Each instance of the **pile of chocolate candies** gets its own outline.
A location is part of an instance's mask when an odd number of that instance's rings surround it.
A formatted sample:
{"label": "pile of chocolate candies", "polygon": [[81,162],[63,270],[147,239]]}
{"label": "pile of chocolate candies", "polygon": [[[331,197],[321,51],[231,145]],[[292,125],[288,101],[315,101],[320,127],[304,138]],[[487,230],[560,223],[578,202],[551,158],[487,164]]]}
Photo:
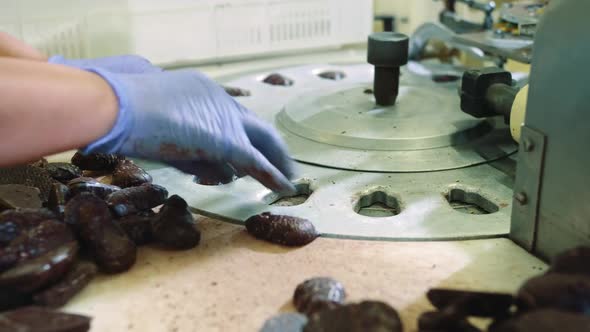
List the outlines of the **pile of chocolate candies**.
{"label": "pile of chocolate candies", "polygon": [[[590,331],[590,247],[578,247],[562,253],[555,258],[547,272],[526,281],[515,294],[467,291],[437,288],[428,290],[427,297],[436,310],[422,313],[417,322],[419,332],[476,332],[480,331],[501,332],[551,332],[560,331],[575,332]],[[298,312],[280,314],[267,320],[259,332],[399,332],[403,331],[402,323],[396,310],[387,304],[379,301],[365,301],[358,303],[345,303],[346,294],[343,285],[334,279],[326,277],[317,277],[305,281],[297,286],[293,298],[293,303]],[[469,318],[478,318],[483,325],[487,325],[486,329],[480,329],[470,322]]]}
{"label": "pile of chocolate candies", "polygon": [[[99,270],[104,273],[120,273],[128,270],[135,263],[137,247],[152,242],[170,249],[184,250],[197,246],[200,240],[200,233],[185,201],[177,195],[169,197],[166,189],[152,183],[152,177],[131,161],[117,155],[99,154],[83,155],[77,152],[70,163],[48,163],[44,160],[28,165],[0,169],[0,270],[0,330],[14,331],[18,327],[29,326],[24,324],[44,324],[38,320],[49,322],[72,322],[84,332],[89,324],[80,316],[59,313],[45,308],[54,308],[62,306],[89,283]],[[111,179],[109,185],[96,179]],[[157,214],[152,210],[162,204]]]}

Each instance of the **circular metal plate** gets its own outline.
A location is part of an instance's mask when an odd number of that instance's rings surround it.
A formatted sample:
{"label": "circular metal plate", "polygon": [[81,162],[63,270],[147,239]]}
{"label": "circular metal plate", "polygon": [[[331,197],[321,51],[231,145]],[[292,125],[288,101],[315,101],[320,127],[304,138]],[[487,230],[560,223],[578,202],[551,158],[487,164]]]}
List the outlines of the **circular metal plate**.
{"label": "circular metal plate", "polygon": [[[250,90],[251,96],[238,98],[240,102],[263,118],[278,125],[296,159],[307,162],[298,164],[298,178],[293,181],[310,197],[296,200],[299,206],[283,206],[274,203],[278,197],[250,178],[243,178],[226,185],[206,186],[195,184],[192,177],[172,168],[144,163],[156,183],[166,186],[171,193],[184,197],[195,212],[240,224],[249,217],[266,211],[310,219],[324,236],[350,238],[401,240],[441,240],[482,238],[506,235],[509,230],[514,164],[511,158],[502,158],[516,149],[501,121],[485,122],[464,117],[458,108],[456,91],[458,83],[433,83],[431,75],[462,75],[451,66],[408,63],[401,80],[405,83],[400,100],[400,110],[378,110],[371,106],[370,96],[357,97],[360,89],[371,86],[372,69],[367,65],[313,65],[282,69],[277,72],[294,80],[292,87],[272,86],[261,82],[271,71],[245,75],[223,84]],[[374,200],[388,205],[391,215],[378,217],[362,212],[362,208]],[[474,215],[467,213],[450,198],[458,198],[485,208],[488,214]],[[339,91],[352,98],[350,104],[365,111],[347,122],[346,98],[336,98]],[[347,77],[339,81],[323,79],[316,74],[330,70],[344,71]],[[316,122],[306,116],[326,116],[320,112],[306,108],[306,104],[313,105],[319,102],[332,117]],[[402,113],[401,106],[411,104],[416,109],[405,118]],[[413,130],[404,121],[425,127]],[[316,131],[316,136],[306,135],[305,130]],[[441,170],[436,172],[416,172],[416,170]],[[338,126],[329,123],[340,118]],[[430,95],[426,92],[431,88],[435,91]],[[419,102],[422,97],[427,108]],[[403,127],[396,131],[396,124]]]}

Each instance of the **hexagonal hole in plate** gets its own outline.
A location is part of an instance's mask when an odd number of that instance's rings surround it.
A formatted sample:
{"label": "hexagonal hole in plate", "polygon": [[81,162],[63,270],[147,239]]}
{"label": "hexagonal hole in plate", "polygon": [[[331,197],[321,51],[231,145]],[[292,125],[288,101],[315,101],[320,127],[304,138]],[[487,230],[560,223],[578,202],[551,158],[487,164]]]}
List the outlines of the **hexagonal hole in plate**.
{"label": "hexagonal hole in plate", "polygon": [[398,215],[401,211],[401,206],[400,201],[398,198],[383,191],[377,190],[359,197],[354,207],[354,211],[358,214],[365,216],[376,218],[387,217]]}
{"label": "hexagonal hole in plate", "polygon": [[497,212],[499,209],[497,205],[480,194],[475,192],[468,191],[460,188],[453,188],[444,194],[451,207],[455,210],[462,213],[477,215],[489,214]]}
{"label": "hexagonal hole in plate", "polygon": [[292,196],[282,196],[276,193],[270,193],[263,198],[263,200],[266,204],[276,206],[295,206],[300,205],[306,202],[311,195],[313,191],[309,182],[305,181],[306,182],[295,183],[295,187],[297,191],[297,194]]}

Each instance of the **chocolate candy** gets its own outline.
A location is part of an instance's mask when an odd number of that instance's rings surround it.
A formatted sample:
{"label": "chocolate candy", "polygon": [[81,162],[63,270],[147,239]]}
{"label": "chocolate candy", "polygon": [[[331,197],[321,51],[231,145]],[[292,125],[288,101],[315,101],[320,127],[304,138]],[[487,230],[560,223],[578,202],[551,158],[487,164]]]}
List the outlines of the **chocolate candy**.
{"label": "chocolate candy", "polygon": [[49,163],[44,166],[44,168],[49,174],[52,178],[60,182],[65,183],[71,180],[82,176],[82,171],[75,165],[68,163]]}
{"label": "chocolate candy", "polygon": [[39,188],[16,184],[10,184],[8,185],[0,185],[0,211],[5,209],[28,208],[38,209],[42,207],[42,202],[40,196]]}
{"label": "chocolate candy", "polygon": [[125,159],[125,157],[112,154],[94,153],[89,154],[85,155],[79,152],[78,152],[71,158],[71,163],[83,170],[98,171],[113,171],[117,165],[121,160]]}
{"label": "chocolate candy", "polygon": [[49,195],[47,203],[47,207],[52,211],[61,219],[63,219],[66,204],[70,197],[70,192],[69,187],[65,185],[60,183],[54,183]]}
{"label": "chocolate candy", "polygon": [[167,190],[162,186],[151,184],[143,184],[142,186],[126,188],[110,194],[107,198],[108,205],[115,214],[120,217],[154,208],[164,203],[168,195]]}
{"label": "chocolate candy", "polygon": [[111,184],[123,188],[138,186],[143,184],[152,182],[152,177],[144,170],[138,166],[131,160],[121,160],[117,165],[112,175],[112,179]]}
{"label": "chocolate candy", "polygon": [[52,212],[46,209],[17,209],[15,210],[8,210],[0,213],[0,248],[4,247],[10,244],[12,240],[19,236],[22,232],[37,226],[44,220],[55,219],[56,217]]}
{"label": "chocolate candy", "polygon": [[82,244],[91,254],[102,271],[109,273],[119,273],[127,270],[135,263],[136,257],[136,246],[127,236],[123,230],[113,220],[107,204],[101,199],[89,193],[81,193],[70,200],[67,204],[65,210],[65,216],[64,220],[74,228]]}
{"label": "chocolate candy", "polygon": [[264,83],[277,86],[291,86],[295,83],[294,82],[293,80],[280,74],[276,73],[273,73],[269,75],[263,80]]}
{"label": "chocolate candy", "polygon": [[40,292],[34,295],[33,299],[36,304],[53,307],[60,307],[64,305],[87,285],[93,279],[97,272],[97,268],[95,264],[88,262],[79,261],[67,272],[59,282]]}
{"label": "chocolate candy", "polygon": [[45,308],[37,307],[27,307],[0,314],[0,332],[87,332],[90,328],[90,318],[85,316],[63,313]]}
{"label": "chocolate candy", "polygon": [[552,309],[546,309],[544,310],[537,310],[526,313],[514,319],[506,321],[490,330],[492,332],[541,332],[570,331],[574,332],[590,331],[590,317]]}
{"label": "chocolate candy", "polygon": [[32,292],[55,282],[61,278],[72,265],[76,257],[78,249],[78,244],[74,241],[70,241],[53,250],[49,251],[38,257],[22,262],[8,270],[0,273],[0,294],[5,289],[10,289],[25,293]]}
{"label": "chocolate candy", "polygon": [[200,240],[200,233],[195,227],[192,215],[188,209],[187,201],[176,195],[174,195],[169,198],[161,209],[152,220],[152,229],[154,238],[160,243],[170,248],[183,250],[192,248],[198,245]]}
{"label": "chocolate candy", "polygon": [[312,223],[308,220],[296,217],[278,215],[274,215],[267,212],[248,218],[245,223],[248,232],[257,238],[278,244],[289,246],[300,246],[305,245],[316,239],[319,235]]}
{"label": "chocolate candy", "polygon": [[149,243],[153,241],[153,235],[151,223],[155,216],[154,212],[150,210],[145,211],[137,213],[139,214],[130,215],[117,219],[116,221],[121,227],[132,241],[137,245],[143,245]]}
{"label": "chocolate candy", "polygon": [[0,249],[0,271],[10,268],[17,264],[40,256],[59,247],[61,245],[74,240],[74,236],[68,227],[60,221],[50,219],[41,221],[38,225],[19,231],[18,235],[4,247]]}
{"label": "chocolate candy", "polygon": [[91,193],[103,199],[105,199],[111,194],[120,190],[120,187],[101,183],[95,179],[90,177],[82,177],[71,180],[67,185],[70,191],[70,196],[72,197],[76,195],[84,192]]}
{"label": "chocolate candy", "polygon": [[223,86],[224,89],[230,96],[235,97],[251,96],[251,92],[248,90],[236,87],[233,87]]}
{"label": "chocolate candy", "polygon": [[293,299],[293,303],[297,310],[309,316],[313,313],[328,309],[331,309],[343,304],[346,297],[346,294],[343,286],[340,282],[328,277],[317,277],[315,278],[309,279],[298,285],[294,293]]}
{"label": "chocolate candy", "polygon": [[43,202],[46,201],[54,181],[49,175],[47,171],[41,168],[29,165],[20,166],[5,168],[0,168],[0,185],[5,184],[18,184],[38,188],[40,192],[40,197]]}
{"label": "chocolate candy", "polygon": [[584,274],[573,275],[555,273],[551,273],[529,279],[518,291],[517,297],[519,309],[526,310],[541,308],[552,308],[581,313],[587,313],[590,307],[590,278]]}
{"label": "chocolate candy", "polygon": [[512,294],[482,292],[464,291],[437,288],[427,291],[427,297],[432,305],[441,310],[450,306],[453,306],[457,312],[464,316],[472,316],[489,317],[504,316],[509,310],[514,301]]}
{"label": "chocolate candy", "polygon": [[337,307],[331,310],[325,310],[309,317],[309,321],[304,330],[306,332],[363,332],[369,331],[390,332],[402,332],[403,328],[402,323],[398,314],[395,309],[382,302],[376,301],[365,301],[357,304],[349,304]]}
{"label": "chocolate candy", "polygon": [[549,273],[576,274],[582,274],[590,276],[590,247],[581,246],[566,251],[556,256],[550,266]]}
{"label": "chocolate candy", "polygon": [[342,80],[347,77],[345,73],[341,71],[334,70],[332,71],[325,71],[318,74],[319,77],[325,79],[333,80],[337,81]]}

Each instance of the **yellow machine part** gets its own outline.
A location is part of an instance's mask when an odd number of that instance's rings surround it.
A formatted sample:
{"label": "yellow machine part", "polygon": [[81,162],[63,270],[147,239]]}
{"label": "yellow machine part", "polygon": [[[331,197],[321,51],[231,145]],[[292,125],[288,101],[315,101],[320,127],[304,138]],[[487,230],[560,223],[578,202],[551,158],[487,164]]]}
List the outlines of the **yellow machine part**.
{"label": "yellow machine part", "polygon": [[511,134],[513,138],[518,143],[520,139],[521,129],[522,125],[524,125],[526,110],[527,101],[528,95],[529,85],[525,85],[518,93],[513,103],[511,112],[510,117],[510,126]]}

